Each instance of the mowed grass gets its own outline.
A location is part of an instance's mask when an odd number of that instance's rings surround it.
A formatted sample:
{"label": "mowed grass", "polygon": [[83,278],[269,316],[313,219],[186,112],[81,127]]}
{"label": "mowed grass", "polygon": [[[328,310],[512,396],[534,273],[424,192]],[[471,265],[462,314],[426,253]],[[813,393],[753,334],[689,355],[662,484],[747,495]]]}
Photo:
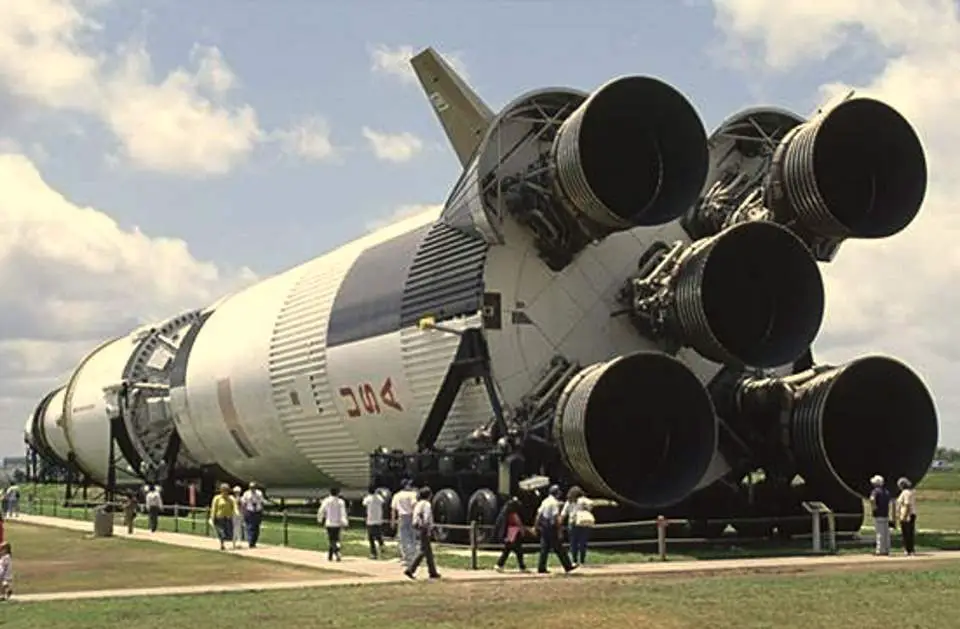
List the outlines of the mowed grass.
{"label": "mowed grass", "polygon": [[251,560],[216,552],[182,548],[163,544],[114,538],[97,538],[74,531],[49,527],[35,526],[7,521],[4,534],[14,549],[14,575],[17,594],[71,591],[233,583],[310,580],[343,575],[334,572],[286,566],[278,563]]}
{"label": "mowed grass", "polygon": [[[130,599],[114,599],[25,604],[7,612],[7,627],[19,629],[127,629],[134,619],[138,629],[193,629],[199,626],[221,626],[224,618],[242,619],[244,625],[272,627],[304,626],[336,628],[390,627],[394,629],[508,627],[535,627],[539,629],[564,629],[574,626],[607,627],[642,627],[650,629],[805,629],[888,626],[893,618],[895,625],[905,627],[952,627],[956,625],[955,591],[960,580],[960,564],[954,562],[910,563],[906,560],[880,560],[874,568],[814,570],[806,573],[727,576],[643,577],[557,577],[522,581],[462,583],[449,582],[343,587],[303,590]],[[888,603],[896,601],[895,617]]]}

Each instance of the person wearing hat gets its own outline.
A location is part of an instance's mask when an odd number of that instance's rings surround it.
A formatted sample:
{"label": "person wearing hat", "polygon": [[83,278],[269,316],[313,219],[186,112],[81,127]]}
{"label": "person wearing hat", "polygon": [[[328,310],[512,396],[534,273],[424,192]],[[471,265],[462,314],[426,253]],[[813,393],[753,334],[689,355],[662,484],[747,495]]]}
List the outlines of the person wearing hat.
{"label": "person wearing hat", "polygon": [[871,504],[875,527],[875,555],[889,555],[890,547],[890,535],[889,520],[892,495],[886,488],[884,478],[878,474],[869,479],[873,487],[869,499]]}
{"label": "person wearing hat", "polygon": [[417,540],[413,526],[413,511],[417,501],[417,493],[413,486],[412,480],[405,479],[401,490],[394,495],[391,501],[392,526],[396,529],[399,540],[398,546],[400,553],[401,563],[409,568],[417,552]]}
{"label": "person wearing hat", "polygon": [[210,509],[210,516],[220,542],[220,550],[226,550],[225,543],[233,538],[233,517],[238,511],[238,506],[237,502],[231,493],[231,488],[228,484],[224,483],[220,485],[220,491],[218,495],[214,497]]}
{"label": "person wearing hat", "polygon": [[259,540],[261,529],[264,504],[265,499],[263,493],[256,482],[251,481],[246,492],[242,496],[239,501],[246,530],[246,538],[250,548],[255,548]]}
{"label": "person wearing hat", "polygon": [[911,556],[915,554],[916,510],[916,494],[909,479],[902,477],[896,482],[900,492],[896,501],[896,514],[901,526],[904,554]]}
{"label": "person wearing hat", "polygon": [[555,553],[564,569],[568,573],[575,569],[561,541],[561,532],[562,522],[561,513],[562,507],[560,486],[551,484],[547,496],[541,503],[535,515],[536,529],[540,537],[540,548],[538,566],[538,573],[543,574],[548,573],[547,566],[548,558],[551,551]]}

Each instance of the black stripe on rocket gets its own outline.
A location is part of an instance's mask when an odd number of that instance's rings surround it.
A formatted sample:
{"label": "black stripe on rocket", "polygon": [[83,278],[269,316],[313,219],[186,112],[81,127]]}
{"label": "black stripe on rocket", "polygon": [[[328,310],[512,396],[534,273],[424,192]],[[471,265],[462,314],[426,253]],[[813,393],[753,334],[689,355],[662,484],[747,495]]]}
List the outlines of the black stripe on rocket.
{"label": "black stripe on rocket", "polygon": [[361,253],[344,278],[331,309],[326,347],[333,347],[393,332],[417,323],[424,315],[441,319],[478,312],[483,302],[483,274],[488,246],[485,241],[440,222],[430,225],[415,229],[372,247]]}

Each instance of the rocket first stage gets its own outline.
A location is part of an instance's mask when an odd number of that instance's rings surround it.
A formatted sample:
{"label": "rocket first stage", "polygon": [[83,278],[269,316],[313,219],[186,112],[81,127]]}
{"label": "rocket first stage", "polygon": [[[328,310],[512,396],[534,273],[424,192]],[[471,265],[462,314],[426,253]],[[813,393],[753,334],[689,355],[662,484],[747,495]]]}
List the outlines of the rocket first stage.
{"label": "rocket first stage", "polygon": [[[938,441],[938,417],[931,394],[913,370],[888,356],[867,356],[843,365],[817,365],[810,353],[825,311],[825,294],[818,263],[830,263],[846,238],[885,238],[903,230],[918,213],[926,190],[926,161],[919,138],[903,116],[882,102],[848,95],[823,107],[809,120],[775,107],[738,112],[708,138],[698,113],[682,93],[659,79],[641,76],[616,77],[589,93],[564,87],[530,91],[494,114],[431,48],[413,57],[412,64],[464,170],[442,208],[399,221],[191,313],[140,330],[93,351],[65,386],[46,396],[28,423],[28,439],[39,451],[73,465],[96,482],[106,482],[111,438],[131,473],[151,482],[200,477],[238,482],[255,479],[279,496],[310,495],[330,486],[360,489],[372,482],[392,491],[405,476],[432,485],[439,522],[491,521],[501,500],[529,477],[544,475],[614,502],[609,518],[661,514],[701,521],[766,516],[766,524],[736,526],[742,534],[799,533],[788,521],[806,500],[820,500],[853,516],[840,527],[858,529],[870,476],[923,478]],[[763,481],[743,481],[761,469]]]}

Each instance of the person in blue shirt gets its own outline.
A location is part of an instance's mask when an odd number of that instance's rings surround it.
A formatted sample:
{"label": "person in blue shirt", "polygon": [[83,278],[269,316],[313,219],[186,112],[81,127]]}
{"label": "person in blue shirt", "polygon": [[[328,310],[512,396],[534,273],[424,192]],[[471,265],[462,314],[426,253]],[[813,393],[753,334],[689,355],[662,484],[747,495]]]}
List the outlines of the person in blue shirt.
{"label": "person in blue shirt", "polygon": [[876,541],[875,550],[875,555],[890,555],[890,529],[889,525],[891,494],[886,488],[884,478],[878,474],[871,478],[872,490],[870,496],[870,501],[874,520]]}

